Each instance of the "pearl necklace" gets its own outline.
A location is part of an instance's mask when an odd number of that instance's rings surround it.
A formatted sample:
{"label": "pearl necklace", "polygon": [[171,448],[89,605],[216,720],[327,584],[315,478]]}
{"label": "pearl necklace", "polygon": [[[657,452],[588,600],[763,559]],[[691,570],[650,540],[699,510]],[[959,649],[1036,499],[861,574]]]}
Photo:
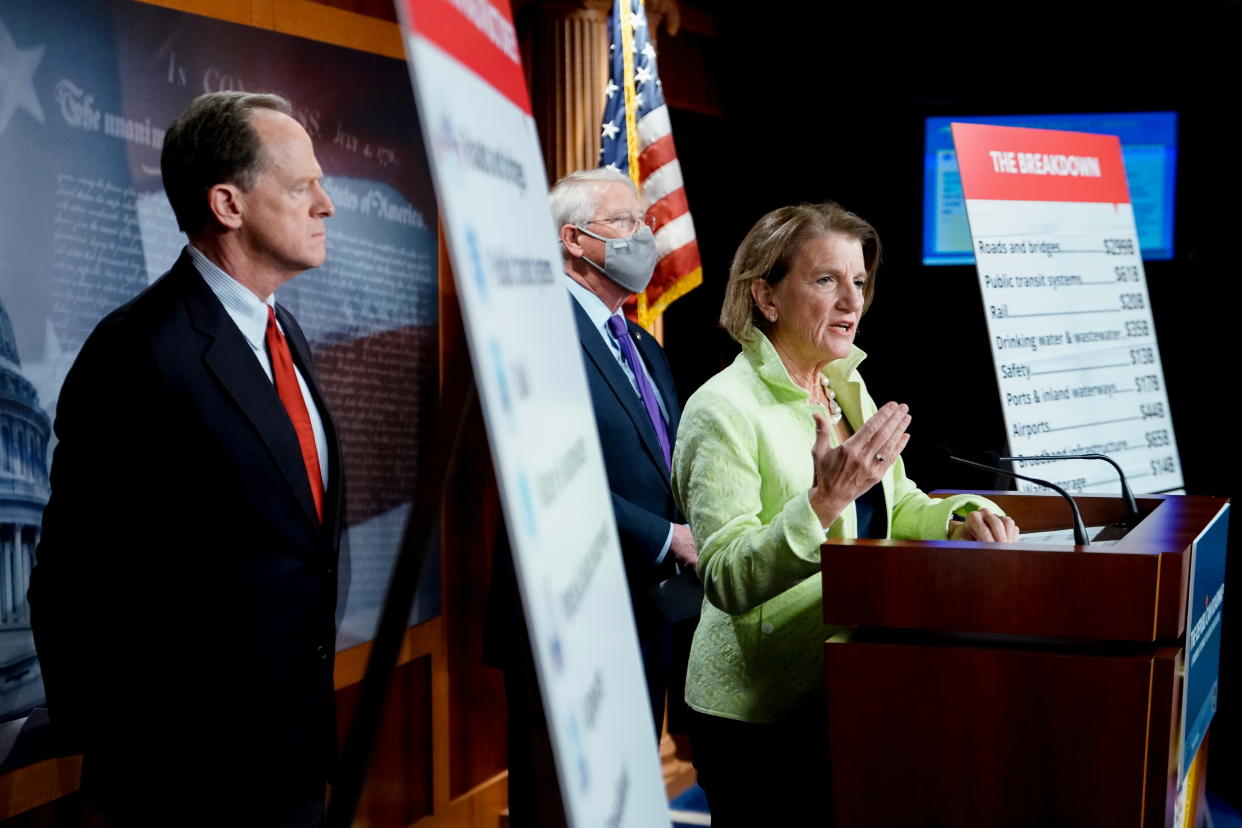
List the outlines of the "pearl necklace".
{"label": "pearl necklace", "polygon": [[825,375],[821,373],[820,378],[821,385],[826,398],[830,417],[830,424],[834,426],[842,420],[843,416],[842,410],[835,400],[835,392],[830,386],[829,378]]}

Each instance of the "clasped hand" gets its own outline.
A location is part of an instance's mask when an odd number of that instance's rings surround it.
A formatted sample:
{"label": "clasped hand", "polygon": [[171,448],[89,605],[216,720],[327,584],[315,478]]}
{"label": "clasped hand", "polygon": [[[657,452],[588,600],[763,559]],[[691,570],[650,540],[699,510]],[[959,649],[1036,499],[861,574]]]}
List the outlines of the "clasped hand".
{"label": "clasped hand", "polygon": [[810,503],[824,527],[830,525],[848,505],[881,480],[905,447],[910,436],[906,431],[911,420],[907,405],[888,402],[853,435],[836,448],[830,442],[831,427],[825,418],[815,412],[816,436],[812,451],[815,479],[810,492]]}
{"label": "clasped hand", "polygon": [[1007,543],[1018,542],[1019,528],[1011,517],[993,514],[989,509],[982,508],[968,513],[964,521],[952,523],[948,536],[949,540]]}

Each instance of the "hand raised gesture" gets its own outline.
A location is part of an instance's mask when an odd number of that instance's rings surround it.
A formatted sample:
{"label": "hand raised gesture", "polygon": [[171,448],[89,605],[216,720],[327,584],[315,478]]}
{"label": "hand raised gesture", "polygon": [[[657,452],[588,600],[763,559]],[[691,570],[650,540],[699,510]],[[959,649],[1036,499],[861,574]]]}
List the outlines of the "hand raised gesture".
{"label": "hand raised gesture", "polygon": [[838,447],[831,447],[829,436],[831,426],[816,412],[816,437],[812,450],[815,478],[810,494],[811,505],[824,527],[833,522],[845,507],[881,480],[908,442],[910,436],[905,432],[911,420],[907,405],[890,402],[881,408],[853,435]]}

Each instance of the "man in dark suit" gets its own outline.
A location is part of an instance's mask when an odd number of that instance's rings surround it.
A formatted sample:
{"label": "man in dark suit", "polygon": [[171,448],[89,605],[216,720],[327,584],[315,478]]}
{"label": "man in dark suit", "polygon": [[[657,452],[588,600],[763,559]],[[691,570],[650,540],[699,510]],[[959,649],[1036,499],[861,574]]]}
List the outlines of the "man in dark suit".
{"label": "man in dark suit", "polygon": [[63,384],[57,412],[52,488],[29,594],[52,723],[84,757],[82,793],[112,825],[316,825],[322,823],[325,784],[335,751],[333,666],[337,555],[343,517],[341,467],[335,431],[314,375],[308,345],[294,318],[273,301],[278,286],[325,260],[324,220],[334,212],[309,137],[278,96],[228,92],[201,96],[169,127],[160,159],[165,189],[189,245],[169,272],[132,301],[106,316],[87,340]]}
{"label": "man in dark suit", "polygon": [[627,298],[646,289],[657,260],[655,240],[644,216],[645,208],[632,182],[623,174],[604,168],[572,173],[555,184],[549,197],[559,240],[608,478],[656,732],[661,729],[672,654],[672,625],[651,593],[675,574],[678,567],[692,572],[698,560],[693,535],[682,522],[670,485],[670,459],[680,413],[672,376],[662,348],[646,331],[625,318],[620,309]]}
{"label": "man in dark suit", "polygon": [[[619,314],[624,300],[646,287],[656,262],[654,239],[644,221],[644,208],[630,179],[614,170],[598,169],[572,173],[555,184],[549,196],[562,250],[564,268],[579,337],[616,520],[656,737],[662,726],[665,695],[673,667],[672,624],[652,594],[680,568],[692,573],[698,558],[692,534],[682,522],[670,487],[669,464],[680,412],[672,376],[662,349],[652,337]],[[509,719],[509,801],[513,828],[553,828],[565,824],[532,655],[521,610],[506,536],[497,540],[484,660],[504,670]]]}

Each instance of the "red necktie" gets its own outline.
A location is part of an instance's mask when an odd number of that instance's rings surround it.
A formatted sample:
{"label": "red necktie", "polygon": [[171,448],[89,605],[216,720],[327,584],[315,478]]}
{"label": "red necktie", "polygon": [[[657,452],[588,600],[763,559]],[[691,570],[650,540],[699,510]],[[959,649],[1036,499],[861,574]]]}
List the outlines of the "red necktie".
{"label": "red necktie", "polygon": [[317,449],[310,417],[296,377],[290,351],[284,336],[277,325],[273,307],[268,305],[268,321],[266,331],[266,340],[272,364],[273,378],[278,395],[295,429],[300,446],[317,515],[322,522],[323,516],[323,484]]}

